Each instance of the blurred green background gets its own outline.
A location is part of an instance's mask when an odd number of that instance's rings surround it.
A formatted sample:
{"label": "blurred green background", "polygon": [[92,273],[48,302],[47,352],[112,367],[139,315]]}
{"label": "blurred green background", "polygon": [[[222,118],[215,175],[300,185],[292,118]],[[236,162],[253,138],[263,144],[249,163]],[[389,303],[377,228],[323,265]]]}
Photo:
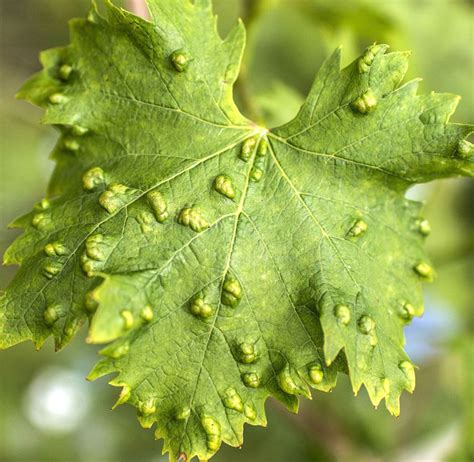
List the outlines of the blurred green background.
{"label": "blurred green background", "polygon": [[[269,429],[247,427],[244,449],[224,448],[214,460],[218,462],[288,461],[401,462],[474,461],[474,328],[472,286],[474,281],[473,182],[452,179],[415,188],[408,194],[427,203],[426,210],[434,231],[427,242],[438,271],[437,281],[426,289],[426,314],[422,320],[415,320],[407,330],[407,349],[419,368],[416,393],[402,398],[402,416],[395,420],[383,409],[373,410],[364,391],[354,399],[346,377],[341,377],[337,389],[331,394],[316,393],[313,402],[303,402],[299,416],[290,415],[274,402],[268,402]],[[244,112],[272,126],[288,121],[297,111],[323,59],[338,45],[343,44],[345,64],[351,61],[373,41],[390,43],[395,50],[413,49],[410,77],[424,76],[422,91],[449,91],[463,96],[455,121],[474,121],[473,1],[461,0],[214,0],[222,34],[230,29],[239,15],[247,21],[250,36],[241,80],[235,92]],[[110,412],[118,392],[103,381],[87,384],[84,379],[96,360],[96,348],[84,344],[82,336],[61,354],[54,354],[52,342],[36,353],[30,343],[0,353],[0,462],[155,462],[167,460],[161,454],[161,443],[155,442],[151,433],[140,428],[129,405]],[[8,223],[43,197],[52,165],[47,156],[57,139],[54,129],[39,125],[40,111],[12,97],[24,80],[39,67],[37,56],[40,50],[68,43],[67,19],[87,13],[89,0],[0,0],[0,77],[0,250],[2,254],[17,233],[6,229]],[[0,287],[6,287],[16,268],[0,268]]]}

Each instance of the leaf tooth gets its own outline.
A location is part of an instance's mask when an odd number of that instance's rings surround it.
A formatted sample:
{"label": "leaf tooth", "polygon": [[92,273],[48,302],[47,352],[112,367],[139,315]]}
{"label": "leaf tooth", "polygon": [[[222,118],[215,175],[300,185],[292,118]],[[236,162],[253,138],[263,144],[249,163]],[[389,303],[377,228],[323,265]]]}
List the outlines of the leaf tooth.
{"label": "leaf tooth", "polygon": [[247,403],[244,407],[244,413],[247,419],[253,422],[257,419],[257,412],[252,405]]}
{"label": "leaf tooth", "polygon": [[375,378],[366,383],[366,387],[371,401],[375,408],[377,409],[381,401],[389,395],[391,386],[390,379],[383,377],[379,379]]}
{"label": "leaf tooth", "polygon": [[131,397],[132,390],[130,386],[126,384],[120,384],[117,386],[122,386],[122,389],[118,399],[114,405],[113,405],[112,409],[114,409],[121,405],[122,405],[129,401]]}
{"label": "leaf tooth", "polygon": [[398,393],[390,393],[385,399],[385,404],[387,409],[393,416],[398,417],[399,417],[400,413],[400,394]]}
{"label": "leaf tooth", "polygon": [[88,375],[87,378],[88,381],[93,381],[106,375],[108,375],[116,371],[115,367],[113,366],[112,362],[107,359],[102,359],[96,364]]}
{"label": "leaf tooth", "polygon": [[142,428],[146,429],[150,429],[156,421],[156,418],[153,416],[145,416],[138,414],[137,413],[137,418]]}

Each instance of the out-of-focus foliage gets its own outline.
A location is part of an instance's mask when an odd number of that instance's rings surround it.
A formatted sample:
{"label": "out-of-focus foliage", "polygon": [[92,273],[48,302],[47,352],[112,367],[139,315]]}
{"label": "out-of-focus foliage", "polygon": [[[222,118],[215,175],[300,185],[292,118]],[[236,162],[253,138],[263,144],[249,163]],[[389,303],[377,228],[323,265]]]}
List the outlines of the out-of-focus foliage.
{"label": "out-of-focus foliage", "polygon": [[[304,406],[299,417],[289,416],[276,405],[268,404],[270,429],[247,429],[246,447],[241,451],[225,450],[214,460],[225,462],[264,461],[281,462],[293,460],[304,462],[356,461],[433,462],[439,461],[466,462],[474,459],[474,420],[473,411],[474,369],[472,365],[474,338],[472,310],[473,246],[472,229],[474,218],[472,207],[473,185],[468,181],[448,181],[431,184],[416,192],[427,199],[427,214],[434,230],[427,242],[439,273],[436,282],[427,289],[426,318],[411,325],[409,343],[415,345],[411,352],[420,367],[416,394],[402,399],[402,417],[393,420],[384,410],[371,410],[366,397],[353,398],[348,383],[341,382],[332,395],[318,394],[313,402]],[[382,2],[366,1],[272,0],[254,17],[246,60],[246,90],[239,89],[239,98],[254,105],[252,110],[264,115],[271,125],[272,108],[282,104],[288,108],[287,120],[298,110],[298,95],[305,94],[317,69],[330,50],[343,43],[346,62],[351,60],[370,43],[388,41],[397,50],[413,49],[410,77],[425,76],[425,88],[456,93],[464,97],[455,119],[466,122],[474,120],[473,57],[471,46],[473,23],[472,4],[468,1],[441,0]],[[59,432],[34,420],[36,385],[46,386],[41,377],[46,373],[61,380],[64,376],[49,368],[54,366],[83,378],[96,360],[94,347],[86,355],[76,347],[83,341],[79,337],[68,351],[55,356],[51,345],[34,355],[30,343],[2,352],[0,367],[0,460],[7,462],[75,462],[164,461],[151,437],[133,422],[134,410],[124,406],[111,414],[103,403],[113,404],[115,392],[103,382],[84,384],[81,378],[76,380],[77,391],[71,395],[49,392],[52,410],[70,396],[80,397],[77,407],[88,401],[87,411],[72,430]],[[18,212],[43,197],[52,164],[46,159],[57,136],[53,129],[36,125],[41,112],[12,98],[21,83],[39,67],[37,55],[40,50],[68,43],[66,19],[86,14],[89,0],[0,0],[0,78],[0,254],[17,234],[4,228]],[[245,8],[244,0],[215,0],[222,30],[228,30],[238,15],[256,14]],[[5,287],[14,269],[0,267],[0,286]],[[52,411],[53,419],[71,421],[71,415],[58,416]],[[428,341],[430,349],[419,348]]]}

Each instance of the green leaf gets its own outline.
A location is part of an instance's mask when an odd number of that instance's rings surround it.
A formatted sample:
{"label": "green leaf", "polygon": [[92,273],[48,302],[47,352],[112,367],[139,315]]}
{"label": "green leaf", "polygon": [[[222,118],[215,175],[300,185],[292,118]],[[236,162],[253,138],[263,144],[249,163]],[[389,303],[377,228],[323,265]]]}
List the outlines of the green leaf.
{"label": "green leaf", "polygon": [[414,367],[404,352],[403,326],[422,311],[421,282],[434,276],[422,246],[429,229],[418,204],[405,199],[405,191],[413,184],[456,175],[473,175],[472,147],[465,139],[473,127],[447,123],[459,99],[451,95],[416,95],[417,81],[400,86],[407,67],[407,53],[386,53],[388,47],[376,44],[348,68],[341,70],[339,50],[324,64],[299,115],[287,125],[270,131],[243,118],[233,103],[232,88],[238,74],[246,37],[240,22],[224,41],[217,34],[210,0],[148,0],[153,22],[147,22],[106,2],[110,16],[105,20],[93,7],[86,20],[71,21],[72,45],[42,54],[43,70],[25,85],[18,95],[46,109],[43,122],[55,125],[62,134],[53,155],[57,163],[48,196],[34,211],[13,223],[26,231],[5,254],[5,262],[23,265],[1,299],[0,346],[5,348],[30,338],[39,347],[52,334],[58,348],[64,347],[85,319],[90,318],[89,343],[109,343],[89,379],[118,372],[110,384],[123,388],[117,404],[128,402],[137,407],[141,424],[163,439],[171,460],[210,459],[223,442],[237,447],[243,443],[243,424],[266,425],[264,401],[272,395],[296,413],[299,395],[310,397],[309,386],[326,392],[335,386],[337,372],[349,372],[355,392],[364,384],[375,406],[384,398],[391,413],[398,414],[400,392],[414,389]]}

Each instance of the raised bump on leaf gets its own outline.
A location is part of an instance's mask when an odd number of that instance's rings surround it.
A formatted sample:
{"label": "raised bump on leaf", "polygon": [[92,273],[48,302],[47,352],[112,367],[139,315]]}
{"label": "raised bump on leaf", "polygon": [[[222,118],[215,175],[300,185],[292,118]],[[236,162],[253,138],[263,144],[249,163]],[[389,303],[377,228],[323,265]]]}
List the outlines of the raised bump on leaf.
{"label": "raised bump on leaf", "polygon": [[194,298],[190,305],[190,309],[191,313],[198,317],[205,319],[210,318],[214,311],[211,305],[207,303],[204,297],[200,296]]}
{"label": "raised bump on leaf", "polygon": [[217,176],[214,182],[214,189],[222,195],[231,199],[234,199],[236,195],[231,178],[224,174]]}
{"label": "raised bump on leaf", "polygon": [[214,418],[210,416],[204,415],[201,419],[201,423],[204,430],[207,436],[207,446],[209,450],[214,452],[218,450],[220,446],[222,441],[221,432],[221,426],[218,421]]}
{"label": "raised bump on leaf", "polygon": [[223,304],[229,306],[233,308],[237,307],[242,297],[242,289],[240,283],[237,279],[229,277],[224,282],[222,291],[221,300]]}
{"label": "raised bump on leaf", "polygon": [[103,186],[105,183],[105,174],[102,168],[98,167],[94,167],[85,172],[82,178],[83,188],[87,191],[92,191]]}
{"label": "raised bump on leaf", "polygon": [[317,363],[318,364],[312,364],[309,368],[308,373],[310,380],[313,385],[318,385],[322,383],[324,379],[324,374],[323,369],[321,365]]}
{"label": "raised bump on leaf", "polygon": [[171,54],[170,59],[176,71],[180,72],[184,72],[187,68],[189,64],[190,60],[189,56],[187,54],[184,50],[180,49],[182,50],[177,50]]}
{"label": "raised bump on leaf", "polygon": [[48,262],[43,265],[43,274],[46,278],[51,279],[58,275],[61,271],[63,267],[61,263],[57,262]]}
{"label": "raised bump on leaf", "polygon": [[150,322],[153,320],[154,316],[154,314],[152,308],[148,305],[141,310],[140,315],[142,319],[146,322]]}
{"label": "raised bump on leaf", "polygon": [[239,345],[239,361],[243,363],[244,364],[249,364],[253,363],[257,360],[258,356],[255,345],[256,344],[250,343],[245,342]]}
{"label": "raised bump on leaf", "polygon": [[81,256],[81,265],[83,270],[86,275],[90,276],[95,272],[100,271],[104,266],[106,261],[113,251],[116,242],[114,238],[110,236],[105,236],[101,234],[93,234],[86,239],[85,251]]}
{"label": "raised bump on leaf", "polygon": [[70,77],[73,71],[73,67],[72,66],[67,64],[63,64],[59,69],[58,73],[60,78],[65,81],[67,81]]}
{"label": "raised bump on leaf", "polygon": [[55,93],[51,95],[50,94],[49,99],[50,103],[57,105],[66,103],[69,99],[68,97],[61,93]]}
{"label": "raised bump on leaf", "polygon": [[73,139],[67,138],[64,141],[64,147],[68,150],[73,152],[77,152],[80,148],[80,145],[78,141]]}
{"label": "raised bump on leaf", "polygon": [[418,229],[420,233],[424,236],[428,236],[431,232],[431,226],[429,221],[425,219],[426,220],[421,220],[418,225]]}
{"label": "raised bump on leaf", "polygon": [[247,387],[252,388],[257,388],[259,387],[261,383],[261,379],[258,373],[256,372],[247,372],[243,374],[242,373],[242,378],[243,382]]}
{"label": "raised bump on leaf", "polygon": [[334,310],[334,314],[338,321],[340,323],[344,325],[348,325],[351,319],[351,311],[349,307],[345,305],[339,304],[335,306]]}
{"label": "raised bump on leaf", "polygon": [[57,320],[58,320],[62,313],[62,309],[60,305],[52,305],[54,306],[50,306],[45,310],[44,314],[44,318],[45,322],[48,326],[50,326],[54,325]]}
{"label": "raised bump on leaf", "polygon": [[288,362],[285,366],[280,372],[277,377],[278,384],[282,391],[290,395],[303,395],[309,398],[311,397],[310,391],[306,385],[299,377],[295,371],[293,371]]}
{"label": "raised bump on leaf", "polygon": [[86,135],[89,131],[89,129],[88,128],[77,125],[74,125],[71,130],[71,133],[76,136],[82,136]]}
{"label": "raised bump on leaf", "polygon": [[152,191],[147,194],[147,198],[150,205],[158,222],[161,223],[165,222],[169,218],[168,207],[166,201],[163,195],[158,191]]}
{"label": "raised bump on leaf", "polygon": [[156,404],[156,399],[154,398],[150,398],[144,401],[143,401],[138,404],[138,408],[141,415],[145,416],[149,416],[155,413],[157,409]]}
{"label": "raised bump on leaf", "polygon": [[255,421],[257,417],[257,413],[256,411],[251,405],[247,404],[244,407],[244,413],[247,418],[251,421]]}
{"label": "raised bump on leaf", "polygon": [[43,198],[40,202],[35,205],[35,210],[47,210],[49,207],[50,209],[51,204],[48,198]]}
{"label": "raised bump on leaf", "polygon": [[404,361],[400,363],[399,367],[405,376],[407,381],[408,391],[412,393],[415,388],[415,369],[412,363],[408,361]]}
{"label": "raised bump on leaf", "polygon": [[361,58],[359,59],[358,63],[358,67],[359,73],[364,74],[369,72],[372,65],[376,56],[380,52],[384,52],[388,48],[387,45],[379,44],[375,44],[368,47]]}
{"label": "raised bump on leaf", "polygon": [[133,313],[129,310],[125,310],[121,311],[121,316],[123,319],[124,326],[125,330],[129,330],[133,327],[134,323],[134,318]]}
{"label": "raised bump on leaf", "polygon": [[368,226],[366,222],[362,220],[357,220],[351,228],[348,234],[349,236],[354,237],[358,237],[366,233],[368,229]]}
{"label": "raised bump on leaf", "polygon": [[416,273],[422,278],[428,281],[432,281],[434,277],[434,271],[432,267],[428,263],[424,262],[419,262],[413,268]]}
{"label": "raised bump on leaf", "polygon": [[254,182],[259,182],[262,178],[264,173],[262,169],[256,166],[253,166],[250,173],[250,179]]}
{"label": "raised bump on leaf", "polygon": [[260,140],[257,151],[257,156],[260,157],[265,157],[267,153],[268,149],[268,141],[266,137],[264,137]]}
{"label": "raised bump on leaf", "polygon": [[193,231],[198,232],[204,231],[209,227],[209,223],[203,215],[200,209],[196,208],[184,208],[180,213],[178,218],[178,222],[182,225],[190,227]]}
{"label": "raised bump on leaf", "polygon": [[86,293],[85,300],[85,309],[91,313],[95,312],[97,308],[99,303],[97,297],[97,293],[94,291],[88,291],[90,292]]}
{"label": "raised bump on leaf", "polygon": [[351,108],[356,112],[363,114],[368,114],[374,110],[377,106],[378,102],[377,98],[373,91],[369,89],[351,103]]}
{"label": "raised bump on leaf", "polygon": [[60,242],[55,242],[47,244],[44,248],[44,251],[46,255],[51,256],[63,256],[68,254],[68,250],[66,246]]}
{"label": "raised bump on leaf", "polygon": [[155,215],[150,212],[146,211],[142,211],[137,218],[137,220],[140,224],[141,231],[145,234],[151,233],[154,229],[153,224],[156,223],[156,219]]}
{"label": "raised bump on leaf", "polygon": [[179,420],[184,420],[188,419],[191,414],[191,408],[187,406],[185,406],[177,411],[176,415],[176,419]]}
{"label": "raised bump on leaf", "polygon": [[252,155],[257,143],[257,138],[253,137],[248,139],[242,144],[240,155],[240,158],[245,161],[249,161]]}
{"label": "raised bump on leaf", "polygon": [[226,390],[226,393],[224,399],[223,399],[225,407],[236,411],[241,412],[243,411],[243,403],[242,399],[236,390],[232,387],[231,387]]}
{"label": "raised bump on leaf", "polygon": [[127,355],[130,349],[130,344],[127,342],[122,342],[118,344],[112,344],[111,346],[107,347],[99,352],[103,355],[109,357],[113,359],[119,359]]}
{"label": "raised bump on leaf", "polygon": [[369,316],[368,315],[364,315],[359,318],[357,325],[359,330],[362,334],[367,335],[371,333],[375,330],[376,324],[374,320]]}
{"label": "raised bump on leaf", "polygon": [[110,214],[114,214],[126,204],[128,199],[131,194],[131,190],[127,186],[117,183],[113,183],[108,186],[107,190],[102,193],[99,198],[99,202],[102,207]]}
{"label": "raised bump on leaf", "polygon": [[466,140],[462,140],[458,142],[457,153],[462,159],[466,159],[469,158],[472,154],[474,150],[473,148],[474,146],[472,143]]}
{"label": "raised bump on leaf", "polygon": [[39,213],[39,214],[34,215],[32,220],[31,222],[32,226],[39,230],[45,230],[49,229],[51,224],[51,220],[50,216],[43,213]]}
{"label": "raised bump on leaf", "polygon": [[416,313],[416,311],[414,307],[411,303],[407,302],[404,302],[400,304],[398,315],[404,320],[404,321],[409,322],[412,320]]}

